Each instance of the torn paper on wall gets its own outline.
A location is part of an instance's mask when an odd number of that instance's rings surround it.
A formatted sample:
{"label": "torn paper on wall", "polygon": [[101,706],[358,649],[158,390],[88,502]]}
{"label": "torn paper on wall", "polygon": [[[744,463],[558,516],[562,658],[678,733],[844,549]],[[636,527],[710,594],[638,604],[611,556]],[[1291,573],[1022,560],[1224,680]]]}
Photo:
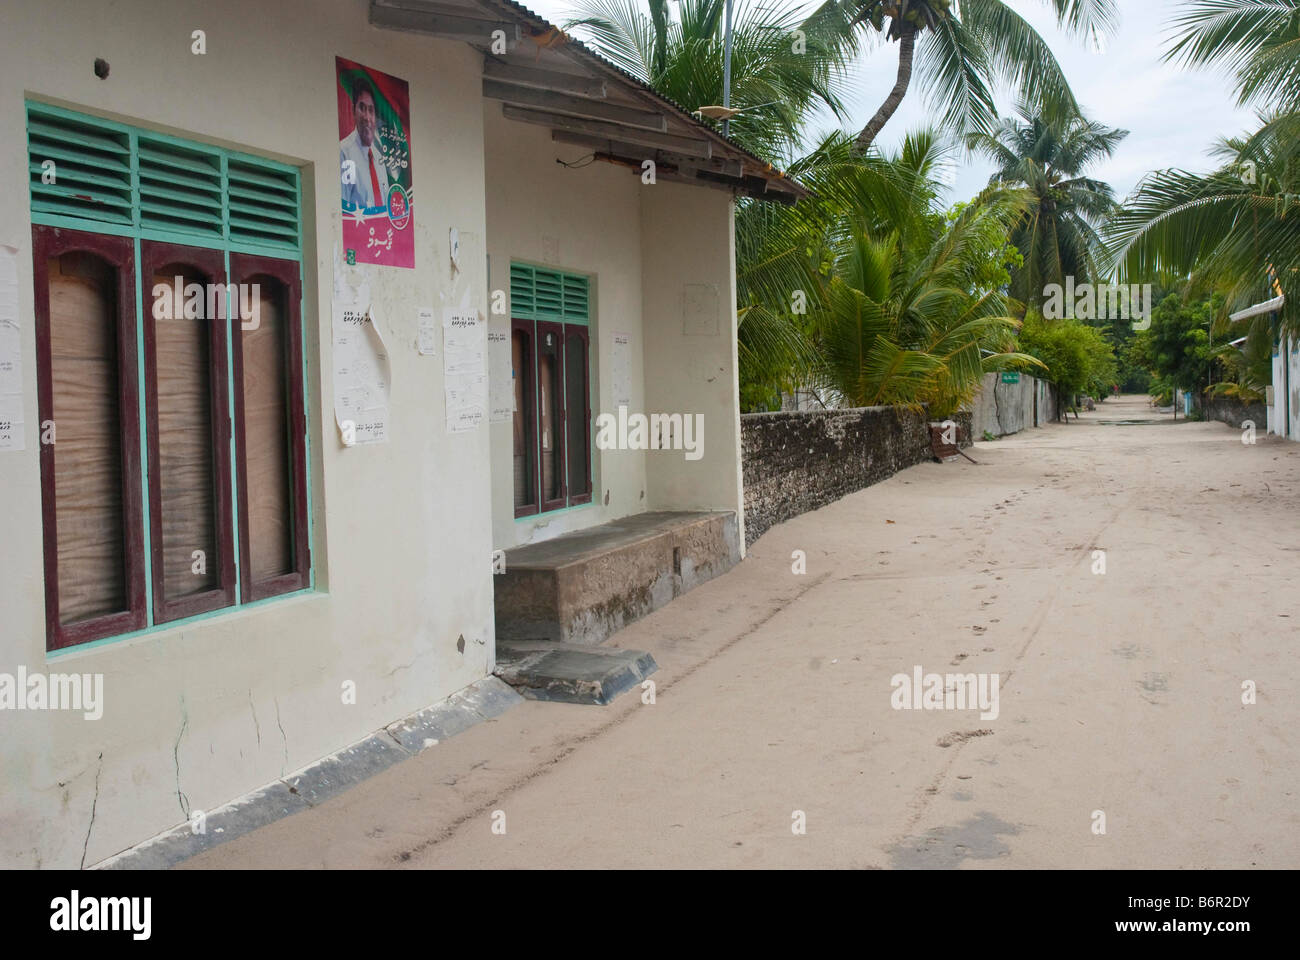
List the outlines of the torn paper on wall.
{"label": "torn paper on wall", "polygon": [[387,442],[390,411],[391,371],[388,352],[377,324],[368,281],[362,275],[355,287],[348,273],[356,277],[359,271],[348,271],[340,261],[336,250],[333,307],[333,356],[335,415],[342,441],[347,446]]}
{"label": "torn paper on wall", "polygon": [[17,273],[16,248],[0,244],[0,451],[21,451],[25,449],[21,333],[18,320]]}
{"label": "torn paper on wall", "polygon": [[477,312],[468,313],[458,308],[446,307],[443,314],[444,354],[444,382],[447,424],[449,432],[462,432],[474,429],[482,422],[486,414],[487,396],[487,378],[485,368],[485,340],[486,324]]}
{"label": "torn paper on wall", "polygon": [[499,422],[512,420],[515,408],[514,374],[512,360],[510,334],[504,331],[488,331],[489,393],[489,422]]}

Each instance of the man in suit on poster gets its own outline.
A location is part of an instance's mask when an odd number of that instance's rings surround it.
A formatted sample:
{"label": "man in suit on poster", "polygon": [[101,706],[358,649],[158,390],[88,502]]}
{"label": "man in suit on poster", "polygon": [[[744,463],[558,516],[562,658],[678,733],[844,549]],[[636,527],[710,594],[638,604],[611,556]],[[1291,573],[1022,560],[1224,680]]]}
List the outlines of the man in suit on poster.
{"label": "man in suit on poster", "polygon": [[352,91],[354,130],[340,142],[340,163],[343,201],[353,203],[359,208],[386,207],[389,184],[379,141],[376,135],[377,124],[376,97],[373,89],[366,79],[359,78],[355,83]]}

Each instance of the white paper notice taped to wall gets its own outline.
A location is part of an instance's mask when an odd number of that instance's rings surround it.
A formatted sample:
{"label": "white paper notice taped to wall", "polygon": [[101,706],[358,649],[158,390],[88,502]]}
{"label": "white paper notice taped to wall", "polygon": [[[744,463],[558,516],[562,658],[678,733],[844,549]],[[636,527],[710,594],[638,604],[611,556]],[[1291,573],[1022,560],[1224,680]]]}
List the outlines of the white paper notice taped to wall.
{"label": "white paper notice taped to wall", "polygon": [[489,422],[499,422],[512,420],[515,409],[514,375],[512,361],[510,332],[502,331],[488,331],[489,389]]}
{"label": "white paper notice taped to wall", "polygon": [[0,244],[0,451],[22,451],[25,447],[21,337],[18,319],[16,248]]}
{"label": "white paper notice taped to wall", "polygon": [[447,306],[443,313],[444,383],[447,425],[449,432],[464,432],[475,428],[485,419],[487,400],[487,377],[485,368],[486,324],[479,313]]}
{"label": "white paper notice taped to wall", "polygon": [[335,416],[344,446],[387,442],[391,389],[391,371],[388,352],[377,325],[368,282],[364,280],[355,288],[344,275],[336,250],[336,267],[333,306],[333,352]]}
{"label": "white paper notice taped to wall", "polygon": [[632,406],[631,395],[632,391],[631,374],[631,334],[614,332],[612,336],[612,352],[611,359],[613,398],[615,408]]}
{"label": "white paper notice taped to wall", "polygon": [[436,353],[437,325],[435,311],[431,308],[421,308],[418,312],[417,320],[418,330],[418,351],[420,355],[431,356]]}

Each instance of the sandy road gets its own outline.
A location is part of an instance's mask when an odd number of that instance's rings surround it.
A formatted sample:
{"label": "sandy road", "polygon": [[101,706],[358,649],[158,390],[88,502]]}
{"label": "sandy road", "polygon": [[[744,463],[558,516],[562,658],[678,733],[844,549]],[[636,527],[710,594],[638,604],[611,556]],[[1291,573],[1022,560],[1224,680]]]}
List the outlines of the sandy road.
{"label": "sandy road", "polygon": [[[617,635],[617,645],[652,650],[660,666],[653,706],[631,693],[605,709],[528,702],[373,778],[336,799],[200,855],[186,867],[1247,867],[1300,868],[1300,446],[1268,438],[1244,446],[1240,432],[1218,423],[1105,423],[1152,416],[1144,401],[1124,399],[1074,421],[975,446],[973,463],[925,464],[769,531],[741,566]],[[922,670],[999,675],[999,716],[983,721],[977,711],[892,709],[890,677]],[[807,552],[807,574],[791,573],[793,550]],[[1255,682],[1258,702],[1242,704],[1242,683]],[[1095,550],[1105,550],[1105,574],[1093,574]],[[791,831],[795,810],[806,816],[806,834]],[[505,814],[506,834],[490,830],[497,810]]]}

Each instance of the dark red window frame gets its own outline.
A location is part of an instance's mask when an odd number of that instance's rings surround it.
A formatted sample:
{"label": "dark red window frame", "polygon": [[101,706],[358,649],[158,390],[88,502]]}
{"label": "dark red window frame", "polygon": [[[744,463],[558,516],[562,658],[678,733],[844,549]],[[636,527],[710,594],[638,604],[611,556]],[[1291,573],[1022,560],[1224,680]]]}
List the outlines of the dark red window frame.
{"label": "dark red window frame", "polygon": [[54,444],[40,444],[47,642],[51,651],[145,628],[147,618],[145,586],[136,323],[136,275],[133,239],[33,224],[33,257],[39,424],[54,420],[54,409],[48,261],[65,253],[84,252],[100,257],[117,271],[118,420],[120,432],[123,537],[127,609],[65,625],[60,622],[55,462],[57,451],[57,423]]}
{"label": "dark red window frame", "polygon": [[[536,455],[537,473],[542,513],[564,508],[567,504],[567,453],[565,440],[567,428],[564,326],[561,322],[538,320],[536,324],[536,334],[535,365],[537,369],[537,426]],[[555,336],[556,380],[551,398],[553,406],[551,414],[553,453],[555,469],[558,474],[557,496],[547,499],[544,478],[541,420],[541,362],[544,338],[548,334]]]}
{"label": "dark red window frame", "polygon": [[[512,334],[522,332],[527,341],[523,395],[528,406],[523,420],[531,432],[525,443],[530,459],[528,484],[533,503],[513,508],[516,519],[592,502],[594,483],[592,464],[590,353],[590,332],[587,324],[564,324],[558,321],[528,320],[513,318],[511,326]],[[556,336],[558,344],[556,353],[560,385],[558,405],[551,422],[561,424],[562,430],[554,431],[557,447],[555,453],[561,472],[559,497],[544,500],[541,439],[540,368],[540,341],[548,331]],[[570,426],[568,404],[568,379],[572,374],[568,338],[574,335],[580,336],[583,344],[582,352],[583,408],[581,421],[586,432],[584,465],[585,475],[580,479],[585,489],[572,493],[572,479],[568,471],[568,435]]]}
{"label": "dark red window frame", "polygon": [[[581,480],[585,487],[585,491],[569,492],[569,505],[576,505],[591,503],[593,493],[591,417],[590,348],[589,329],[586,325],[574,324],[564,325],[565,385],[566,405],[568,401],[568,377],[574,372],[570,370],[569,337],[576,335],[582,340],[581,361],[581,370],[584,406],[581,421],[585,434],[584,444],[585,456],[585,473]],[[566,416],[566,442],[568,438],[569,421]],[[572,487],[573,476],[569,475],[569,480]]]}
{"label": "dark red window frame", "polygon": [[230,253],[230,281],[238,286],[259,275],[270,276],[281,283],[285,292],[285,373],[288,390],[289,430],[294,563],[292,571],[259,581],[253,580],[250,548],[247,467],[245,452],[245,424],[242,345],[242,327],[237,316],[231,322],[235,404],[236,466],[238,489],[241,578],[241,602],[246,603],[305,589],[309,584],[311,562],[307,521],[305,385],[302,352],[301,281],[298,262],[267,256]]}
{"label": "dark red window frame", "polygon": [[[212,560],[218,572],[218,588],[168,602],[165,598],[162,503],[158,405],[156,321],[152,309],[143,309],[146,391],[146,422],[150,481],[149,488],[154,621],[160,624],[235,604],[235,570],[232,515],[226,322],[218,320],[200,320],[209,326],[210,403],[212,412],[211,441],[213,450],[215,522],[218,556]],[[226,283],[223,251],[161,242],[141,241],[142,289],[151,291],[155,272],[160,268],[174,263],[192,267],[213,283]]]}
{"label": "dark red window frame", "polygon": [[[515,375],[524,378],[522,393],[526,407],[522,417],[527,432],[524,441],[527,476],[526,486],[531,495],[531,503],[514,506],[514,514],[516,518],[538,514],[540,499],[539,461],[535,453],[538,441],[536,390],[536,333],[534,321],[517,319],[512,319],[512,359],[513,355],[513,337],[517,331],[525,336],[524,361],[522,370],[514,370]],[[513,439],[512,435],[512,463],[513,459]]]}

